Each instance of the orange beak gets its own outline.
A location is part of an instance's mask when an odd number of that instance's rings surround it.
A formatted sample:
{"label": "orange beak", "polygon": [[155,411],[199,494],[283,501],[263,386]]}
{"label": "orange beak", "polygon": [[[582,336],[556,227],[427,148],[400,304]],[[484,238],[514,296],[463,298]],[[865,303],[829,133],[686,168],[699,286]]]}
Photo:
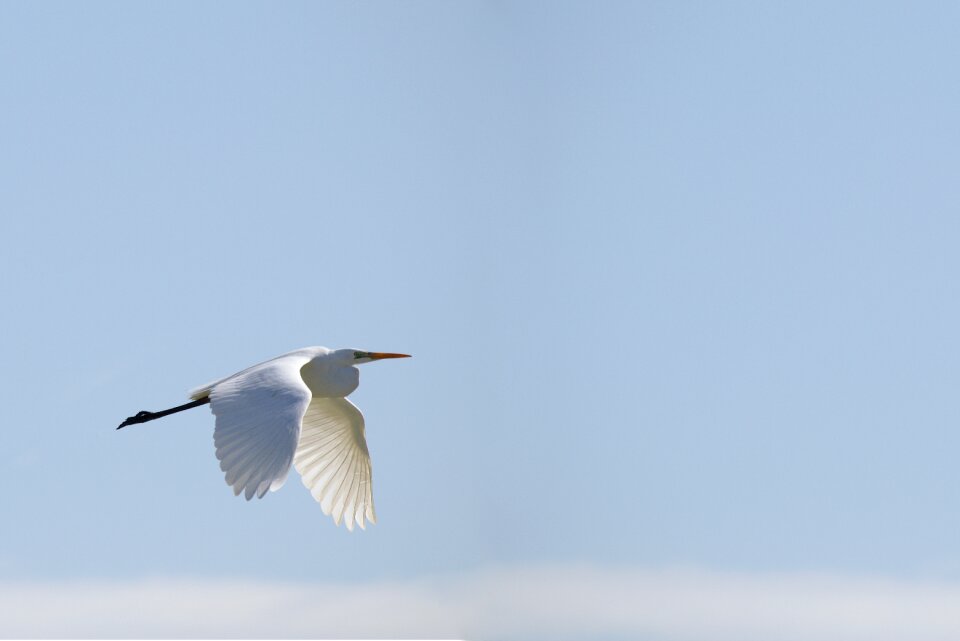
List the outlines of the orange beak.
{"label": "orange beak", "polygon": [[371,352],[368,357],[374,360],[384,359],[399,358],[406,358],[411,356],[406,354],[392,353],[383,353]]}

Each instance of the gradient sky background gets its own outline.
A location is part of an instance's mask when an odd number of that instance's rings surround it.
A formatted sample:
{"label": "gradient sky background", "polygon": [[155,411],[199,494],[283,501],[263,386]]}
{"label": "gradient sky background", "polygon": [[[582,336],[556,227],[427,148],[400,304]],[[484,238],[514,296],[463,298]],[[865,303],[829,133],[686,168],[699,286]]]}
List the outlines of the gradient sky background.
{"label": "gradient sky background", "polygon": [[[751,576],[810,573],[960,585],[960,403],[958,156],[960,152],[959,7],[950,3],[345,3],[0,3],[0,295],[0,473],[3,477],[0,579],[6,584],[148,580],[362,584],[515,568],[576,567],[653,573],[678,568]],[[407,352],[415,358],[365,366],[354,400],[366,416],[379,524],[359,534],[332,526],[294,475],[282,491],[250,504],[231,496],[213,455],[212,418],[205,408],[115,433],[126,415],[184,403],[186,389],[307,344]]]}

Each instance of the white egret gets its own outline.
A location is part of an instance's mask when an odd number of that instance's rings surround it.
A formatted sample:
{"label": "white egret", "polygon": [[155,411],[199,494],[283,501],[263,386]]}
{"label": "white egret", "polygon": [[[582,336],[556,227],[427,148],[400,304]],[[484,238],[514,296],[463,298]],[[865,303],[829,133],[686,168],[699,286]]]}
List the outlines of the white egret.
{"label": "white egret", "polygon": [[292,464],[325,513],[332,516],[338,526],[343,520],[350,531],[355,524],[365,529],[365,520],[376,523],[372,492],[371,464],[365,437],[364,418],[359,409],[345,398],[359,386],[359,370],[354,366],[376,360],[409,357],[405,354],[370,352],[352,349],[333,350],[323,347],[308,347],[279,356],[193,390],[188,394],[193,402],[158,412],[142,411],[124,421],[118,428],[145,422],[208,403],[215,417],[214,439],[217,457],[227,483],[238,496],[242,491],[246,499],[262,498],[268,490],[275,491],[284,484]]}

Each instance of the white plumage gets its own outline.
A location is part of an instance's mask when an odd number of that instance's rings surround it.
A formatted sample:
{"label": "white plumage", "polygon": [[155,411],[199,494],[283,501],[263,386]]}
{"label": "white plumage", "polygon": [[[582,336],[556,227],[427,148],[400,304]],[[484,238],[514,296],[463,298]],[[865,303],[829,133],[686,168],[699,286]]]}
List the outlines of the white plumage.
{"label": "white plumage", "polygon": [[288,353],[190,391],[192,403],[159,413],[143,412],[126,420],[121,426],[147,421],[209,401],[215,420],[214,438],[216,453],[227,484],[248,500],[278,489],[283,485],[293,464],[325,514],[331,515],[338,526],[343,521],[351,532],[355,524],[364,529],[366,521],[376,522],[372,491],[372,469],[365,437],[364,418],[359,409],[345,398],[360,384],[357,365],[379,359],[407,357],[403,354],[368,352],[351,349],[331,350],[324,347],[310,347]]}
{"label": "white plumage", "polygon": [[303,418],[299,442],[294,457],[294,464],[304,483],[326,514],[332,515],[337,525],[343,520],[351,531],[354,522],[364,529],[366,520],[376,523],[372,493],[371,462],[365,439],[363,415],[358,408],[345,398],[314,398]]}

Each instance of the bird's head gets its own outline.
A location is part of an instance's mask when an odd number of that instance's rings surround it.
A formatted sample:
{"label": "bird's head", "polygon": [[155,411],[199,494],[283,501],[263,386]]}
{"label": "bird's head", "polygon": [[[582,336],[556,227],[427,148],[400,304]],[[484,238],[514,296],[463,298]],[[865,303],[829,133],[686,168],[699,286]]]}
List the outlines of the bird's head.
{"label": "bird's head", "polygon": [[411,355],[394,353],[371,352],[355,349],[343,349],[336,351],[337,356],[341,358],[350,365],[357,365],[377,360],[396,358],[404,358],[409,357]]}

